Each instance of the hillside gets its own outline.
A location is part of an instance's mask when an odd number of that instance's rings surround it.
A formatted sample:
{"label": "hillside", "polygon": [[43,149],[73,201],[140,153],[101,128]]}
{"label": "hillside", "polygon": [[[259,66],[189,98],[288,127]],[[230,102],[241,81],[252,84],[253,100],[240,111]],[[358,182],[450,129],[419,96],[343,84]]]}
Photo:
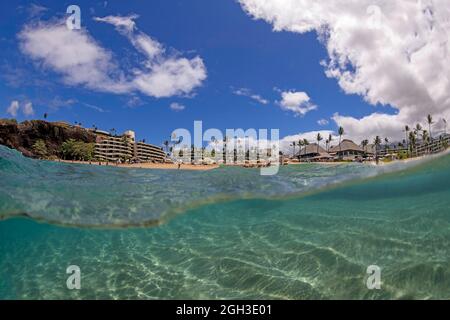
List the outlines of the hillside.
{"label": "hillside", "polygon": [[39,140],[43,140],[46,145],[49,156],[59,156],[61,145],[67,140],[72,139],[89,143],[96,141],[96,135],[88,130],[61,122],[49,122],[41,120],[37,120],[25,121],[18,124],[16,120],[0,119],[0,144],[16,149],[28,157],[37,157],[33,151],[33,145]]}

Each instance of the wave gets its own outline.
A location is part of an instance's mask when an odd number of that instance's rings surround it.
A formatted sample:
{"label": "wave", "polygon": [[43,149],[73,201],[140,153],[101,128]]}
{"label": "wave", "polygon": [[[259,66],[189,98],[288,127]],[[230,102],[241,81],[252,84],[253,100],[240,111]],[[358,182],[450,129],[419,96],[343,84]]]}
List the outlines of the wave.
{"label": "wave", "polygon": [[[245,199],[272,199],[299,198],[322,192],[331,188],[345,190],[364,183],[383,183],[387,181],[395,181],[398,177],[407,178],[412,189],[416,184],[412,181],[425,176],[429,179],[442,178],[442,172],[448,172],[450,167],[450,157],[448,153],[441,156],[393,163],[380,166],[353,163],[343,164],[306,164],[281,167],[279,173],[274,176],[261,176],[259,170],[230,167],[222,167],[216,170],[199,172],[119,168],[81,165],[37,160],[26,158],[14,150],[0,146],[0,219],[22,216],[55,224],[69,226],[103,228],[136,227],[160,225],[172,217],[194,208],[214,203]],[[381,192],[387,191],[381,187]]]}

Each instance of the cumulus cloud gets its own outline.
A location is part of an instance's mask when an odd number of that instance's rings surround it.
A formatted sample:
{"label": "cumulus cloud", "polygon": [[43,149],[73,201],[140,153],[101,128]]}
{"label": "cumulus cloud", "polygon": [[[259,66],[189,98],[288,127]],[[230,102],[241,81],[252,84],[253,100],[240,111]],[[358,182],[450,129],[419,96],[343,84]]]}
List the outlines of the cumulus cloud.
{"label": "cumulus cloud", "polygon": [[176,111],[183,111],[185,108],[185,106],[181,104],[177,103],[171,103],[169,107],[170,107],[171,110]]}
{"label": "cumulus cloud", "polygon": [[118,69],[117,65],[113,62],[111,53],[104,49],[84,30],[71,31],[63,24],[41,24],[37,26],[26,26],[19,34],[20,45],[22,52],[29,56],[34,60],[40,62],[44,68],[48,68],[53,70],[62,75],[64,82],[69,85],[82,85],[92,89],[103,91],[122,93],[128,92],[131,88],[120,73],[114,74]]}
{"label": "cumulus cloud", "polygon": [[290,91],[281,92],[281,99],[278,103],[282,109],[288,111],[293,112],[297,116],[303,116],[309,112],[317,109],[317,106],[312,103],[310,98],[307,93],[303,92]]}
{"label": "cumulus cloud", "polygon": [[265,99],[260,95],[252,93],[252,92],[250,89],[246,88],[241,88],[233,90],[233,92],[235,95],[248,97],[256,101],[261,104],[266,105],[270,102],[266,99]]}
{"label": "cumulus cloud", "polygon": [[198,56],[191,59],[183,57],[178,53],[167,55],[163,45],[146,34],[137,30],[135,20],[138,16],[132,15],[127,17],[115,16],[109,16],[101,18],[95,18],[96,21],[111,24],[123,35],[127,37],[131,43],[144,57],[135,68],[128,71],[115,60],[112,52],[104,48],[85,30],[70,31],[63,23],[40,23],[26,26],[19,34],[20,45],[22,52],[29,56],[44,67],[52,70],[62,75],[64,82],[69,85],[80,85],[95,90],[120,94],[137,92],[157,98],[191,94],[194,89],[200,86],[207,76],[206,69],[202,59]]}
{"label": "cumulus cloud", "polygon": [[31,102],[27,102],[29,103],[25,103],[22,109],[22,111],[25,116],[29,116],[34,115],[34,111],[33,106]]}
{"label": "cumulus cloud", "polygon": [[368,103],[375,105],[389,105],[399,111],[393,115],[377,112],[361,119],[337,114],[333,119],[340,125],[344,126],[349,135],[356,139],[371,138],[375,135],[388,135],[392,138],[402,139],[402,129],[405,124],[411,125],[417,122],[423,122],[428,112],[438,118],[443,117],[448,119],[450,115],[450,46],[448,30],[450,26],[450,8],[447,0],[399,1],[369,0],[354,1],[346,0],[265,0],[239,0],[243,8],[248,14],[257,19],[262,19],[273,25],[275,31],[289,31],[299,33],[315,31],[326,47],[329,56],[328,60],[323,62],[327,76],[336,79],[345,93],[361,95]]}
{"label": "cumulus cloud", "polygon": [[13,117],[16,117],[19,109],[19,101],[12,101],[10,105],[7,109],[6,112]]}
{"label": "cumulus cloud", "polygon": [[6,112],[13,117],[17,116],[19,111],[20,111],[26,116],[30,116],[34,115],[34,111],[33,106],[31,102],[26,102],[26,103],[22,105],[17,100],[13,100],[7,109]]}

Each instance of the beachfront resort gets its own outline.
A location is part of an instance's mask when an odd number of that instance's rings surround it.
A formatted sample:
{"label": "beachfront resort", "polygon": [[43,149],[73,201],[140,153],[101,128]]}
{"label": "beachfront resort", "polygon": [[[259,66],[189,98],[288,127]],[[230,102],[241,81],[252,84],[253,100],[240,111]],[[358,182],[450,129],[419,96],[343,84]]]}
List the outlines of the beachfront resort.
{"label": "beachfront resort", "polygon": [[199,147],[183,145],[178,141],[165,141],[159,146],[137,139],[134,130],[127,130],[119,135],[114,128],[109,131],[101,130],[96,127],[85,128],[79,123],[71,124],[62,121],[50,122],[39,120],[25,121],[19,124],[14,120],[2,119],[0,123],[0,143],[18,150],[27,156],[43,159],[54,160],[79,161],[91,163],[125,165],[148,164],[172,165],[176,164],[201,167],[224,165],[230,166],[257,167],[269,166],[278,162],[283,165],[307,162],[372,162],[400,160],[442,152],[449,147],[450,137],[446,130],[433,137],[418,123],[413,130],[406,125],[404,129],[406,139],[396,142],[376,136],[372,144],[367,138],[359,144],[350,139],[344,137],[346,131],[341,126],[338,130],[339,139],[330,134],[326,141],[318,132],[315,143],[304,139],[289,142],[287,149],[285,141],[281,141],[278,149],[275,145],[260,147],[249,143],[248,139],[237,137],[214,141],[205,147]]}

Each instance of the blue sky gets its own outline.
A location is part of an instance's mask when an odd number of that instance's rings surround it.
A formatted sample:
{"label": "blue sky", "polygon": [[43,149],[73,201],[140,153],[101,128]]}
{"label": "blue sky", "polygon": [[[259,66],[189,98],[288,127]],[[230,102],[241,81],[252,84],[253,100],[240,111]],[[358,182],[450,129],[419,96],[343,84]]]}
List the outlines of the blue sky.
{"label": "blue sky", "polygon": [[[254,20],[237,1],[230,0],[98,1],[80,1],[75,3],[81,8],[83,32],[100,47],[107,51],[121,71],[130,75],[130,70],[139,69],[146,60],[130,39],[139,34],[145,34],[165,48],[164,59],[174,57],[191,61],[196,58],[201,59],[206,75],[197,79],[198,84],[174,93],[160,95],[133,87],[124,89],[119,93],[90,84],[67,81],[63,72],[37,53],[35,49],[23,49],[25,38],[19,35],[29,28],[56,23],[65,17],[66,8],[75,2],[57,1],[2,1],[0,5],[0,109],[0,117],[11,117],[11,103],[16,100],[20,106],[15,113],[18,120],[41,118],[44,113],[49,113],[49,120],[77,121],[88,127],[94,125],[106,130],[113,128],[120,132],[130,129],[135,130],[138,138],[160,145],[175,128],[193,128],[193,120],[202,120],[204,128],[268,128],[278,128],[282,137],[319,130],[337,130],[337,123],[331,119],[334,113],[359,119],[377,112],[394,116],[398,110],[390,106],[389,101],[384,105],[364,102],[364,96],[346,93],[335,78],[327,77],[321,61],[330,59],[324,43],[319,42],[315,31],[296,33],[285,31],[273,32],[273,25],[262,20]],[[128,17],[133,14],[140,17],[133,19],[136,30],[133,35],[111,24],[93,19],[113,16]],[[305,93],[310,100],[298,100],[298,96],[283,104],[283,93]],[[26,103],[31,103],[35,115],[23,111]],[[304,114],[295,111],[306,107],[312,107]],[[184,110],[172,110],[171,105]]]}

